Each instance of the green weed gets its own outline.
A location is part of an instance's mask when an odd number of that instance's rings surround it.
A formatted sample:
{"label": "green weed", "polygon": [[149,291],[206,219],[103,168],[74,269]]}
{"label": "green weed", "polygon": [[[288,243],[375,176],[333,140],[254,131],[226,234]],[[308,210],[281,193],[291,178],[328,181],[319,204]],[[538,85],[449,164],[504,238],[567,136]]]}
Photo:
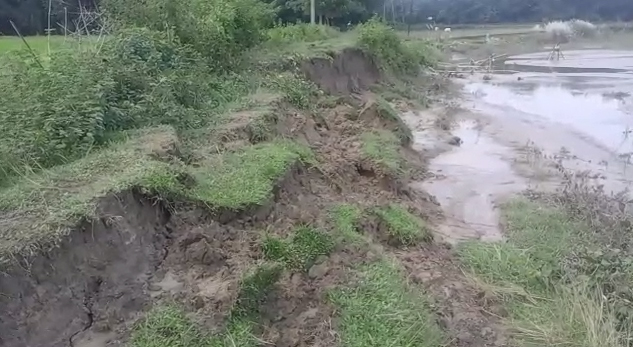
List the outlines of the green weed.
{"label": "green weed", "polygon": [[270,236],[266,237],[263,243],[263,248],[264,256],[268,259],[284,263],[289,267],[295,269],[308,270],[319,256],[329,255],[333,249],[334,245],[329,235],[308,226],[301,226],[296,229],[291,238],[284,240]]}
{"label": "green weed", "polygon": [[404,172],[404,161],[399,152],[400,146],[400,141],[393,132],[383,130],[378,130],[371,132],[366,132],[361,135],[362,147],[361,147],[363,156],[388,172],[393,175],[398,176]]}
{"label": "green weed", "polygon": [[427,227],[425,222],[420,218],[415,216],[399,205],[392,204],[385,207],[376,208],[375,213],[387,226],[389,235],[399,243],[405,245],[411,245],[416,243],[421,240],[424,241],[431,241],[433,238],[431,231]]}
{"label": "green weed", "polygon": [[359,278],[357,283],[354,287],[337,289],[330,294],[331,301],[339,308],[340,318],[338,328],[342,339],[341,345],[351,347],[381,347],[385,346],[404,347],[435,347],[444,346],[446,341],[440,328],[435,322],[435,317],[424,297],[417,291],[408,286],[400,269],[394,265],[384,260],[359,268],[357,274]]}

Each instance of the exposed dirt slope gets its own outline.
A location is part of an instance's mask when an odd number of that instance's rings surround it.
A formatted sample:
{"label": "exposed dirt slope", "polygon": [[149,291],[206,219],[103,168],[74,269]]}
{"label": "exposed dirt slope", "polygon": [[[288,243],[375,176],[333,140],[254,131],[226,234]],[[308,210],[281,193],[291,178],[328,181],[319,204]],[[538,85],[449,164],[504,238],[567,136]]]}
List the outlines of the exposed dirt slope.
{"label": "exposed dirt slope", "polygon": [[[9,347],[120,346],[128,340],[130,327],[152,304],[175,301],[184,305],[210,330],[220,332],[242,298],[240,287],[244,274],[265,258],[262,242],[263,233],[281,238],[291,236],[298,226],[306,225],[331,232],[333,228],[328,212],[340,203],[349,203],[368,211],[378,206],[397,203],[430,225],[439,209],[433,198],[409,186],[409,180],[423,172],[425,160],[409,148],[410,138],[401,135],[402,122],[385,116],[371,94],[365,93],[362,100],[348,99],[315,115],[294,109],[282,102],[275,102],[274,117],[245,117],[241,112],[216,148],[232,151],[236,143],[246,145],[262,141],[250,128],[253,121],[264,121],[267,129],[309,146],[314,152],[317,163],[298,163],[279,179],[271,201],[244,211],[209,212],[208,207],[189,202],[159,200],[136,191],[114,192],[99,202],[99,220],[83,221],[55,251],[13,263],[0,278],[0,345]],[[506,344],[497,333],[494,321],[480,305],[477,292],[467,286],[461,274],[451,261],[450,251],[440,244],[421,244],[405,247],[394,242],[377,217],[369,212],[359,224],[362,236],[377,242],[372,248],[338,242],[329,256],[319,256],[303,271],[284,271],[275,289],[258,302],[259,323],[254,332],[262,345],[287,346],[335,346],[339,344],[335,309],[326,296],[327,291],[354,280],[349,269],[388,254],[400,260],[411,277],[436,296],[438,315],[454,346],[502,346]],[[374,62],[361,51],[348,49],[329,60],[312,60],[304,63],[303,70],[319,86],[331,94],[361,92],[380,80],[380,72]]]}

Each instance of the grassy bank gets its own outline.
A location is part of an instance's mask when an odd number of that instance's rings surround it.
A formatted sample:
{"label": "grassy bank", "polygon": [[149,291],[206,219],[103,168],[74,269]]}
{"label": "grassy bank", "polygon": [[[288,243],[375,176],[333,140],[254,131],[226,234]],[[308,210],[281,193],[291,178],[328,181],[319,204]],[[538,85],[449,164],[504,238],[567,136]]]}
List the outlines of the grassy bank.
{"label": "grassy bank", "polygon": [[[276,329],[303,329],[306,336],[339,336],[342,346],[442,346],[447,339],[437,325],[427,297],[408,282],[405,271],[382,250],[368,260],[364,251],[385,247],[413,247],[432,240],[429,227],[419,213],[399,204],[403,192],[383,192],[383,199],[370,206],[350,207],[342,194],[331,194],[332,177],[338,172],[351,174],[343,184],[351,186],[365,180],[363,192],[375,196],[382,190],[347,162],[343,165],[345,142],[359,146],[347,159],[369,164],[375,175],[394,182],[405,177],[407,166],[401,152],[411,141],[412,134],[388,102],[378,97],[378,111],[361,117],[361,106],[338,95],[326,96],[317,83],[305,79],[301,64],[328,61],[347,48],[360,51],[388,89],[395,81],[404,86],[437,61],[436,47],[424,41],[402,42],[395,31],[374,19],[345,34],[326,26],[295,25],[270,27],[271,7],[259,1],[235,0],[226,12],[212,12],[210,19],[195,15],[207,5],[193,2],[162,17],[149,9],[142,17],[124,3],[112,3],[122,25],[98,43],[75,49],[58,42],[43,51],[42,40],[35,38],[37,59],[5,45],[0,83],[7,91],[0,106],[0,250],[1,266],[30,261],[62,244],[81,222],[105,224],[108,229],[124,216],[100,216],[99,205],[103,198],[132,190],[167,208],[169,216],[178,216],[181,204],[205,214],[196,221],[201,227],[172,231],[164,249],[168,256],[181,252],[186,255],[178,259],[196,291],[224,288],[228,294],[220,299],[206,293],[186,293],[184,298],[151,298],[154,307],[124,335],[133,347],[184,346],[257,346],[263,339],[284,336],[269,332]],[[269,315],[288,308],[287,315],[307,314],[297,328]],[[381,226],[374,234],[361,230],[359,219],[376,220]],[[346,107],[351,116],[343,125],[336,109]],[[313,307],[291,308],[307,301],[324,316],[311,317]],[[204,320],[219,312],[224,315],[212,325]],[[247,215],[252,211],[267,211],[263,218]],[[204,249],[197,259],[190,243]],[[322,206],[308,218],[302,212]],[[227,270],[206,273],[211,265]],[[336,321],[325,331],[322,321]],[[161,266],[175,266],[167,258]],[[182,16],[194,19],[183,25]],[[218,281],[218,287],[202,281]],[[290,207],[298,203],[299,214]]]}
{"label": "grassy bank", "polygon": [[[633,331],[630,321],[630,290],[628,286],[633,274],[627,251],[617,249],[606,234],[617,234],[617,230],[600,235],[604,231],[595,232],[597,225],[590,222],[600,215],[605,216],[604,205],[595,211],[586,201],[607,202],[606,197],[586,192],[533,201],[521,197],[503,206],[507,243],[468,243],[459,248],[459,256],[463,265],[472,275],[475,281],[486,291],[488,300],[501,304],[507,314],[505,319],[518,346],[550,345],[570,346],[626,346]],[[609,213],[609,218],[616,216]]]}

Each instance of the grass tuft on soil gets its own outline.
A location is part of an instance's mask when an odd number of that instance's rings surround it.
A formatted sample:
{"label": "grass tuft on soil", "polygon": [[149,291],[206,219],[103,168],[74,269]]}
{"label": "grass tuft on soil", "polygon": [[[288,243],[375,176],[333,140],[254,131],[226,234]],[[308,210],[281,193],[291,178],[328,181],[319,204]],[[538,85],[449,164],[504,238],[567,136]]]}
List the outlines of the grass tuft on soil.
{"label": "grass tuft on soil", "polygon": [[279,264],[275,263],[264,263],[259,266],[249,274],[245,275],[241,282],[238,298],[232,312],[235,317],[247,317],[252,316],[257,313],[262,302],[273,288],[279,279],[283,271],[283,267]]}
{"label": "grass tuft on soil", "polygon": [[0,190],[0,238],[0,258],[18,253],[27,254],[39,248],[38,244],[46,244],[57,241],[66,234],[83,218],[95,217],[96,199],[111,193],[135,187],[143,187],[153,192],[162,192],[171,191],[179,185],[179,177],[181,173],[175,166],[155,159],[155,149],[174,146],[175,133],[171,127],[161,127],[153,129],[135,132],[128,141],[115,144],[108,148],[94,153],[80,160],[36,173],[26,173],[12,185]]}
{"label": "grass tuft on soil", "polygon": [[444,346],[445,341],[442,331],[436,323],[434,315],[424,297],[406,283],[400,269],[395,265],[385,260],[382,260],[357,269],[358,282],[354,287],[338,289],[330,293],[330,299],[339,309],[340,314],[338,326],[342,341],[341,345],[351,347],[387,346],[416,347],[435,347]]}
{"label": "grass tuft on soil", "polygon": [[152,309],[134,328],[131,339],[130,347],[189,347],[193,346],[200,347],[229,347],[233,346],[254,347],[258,345],[256,340],[251,331],[252,324],[246,321],[232,320],[222,335],[212,335],[205,333],[202,327],[188,317],[183,310],[175,306],[159,306]]}
{"label": "grass tuft on soil", "polygon": [[[611,274],[606,274],[592,266],[586,267],[583,251],[584,245],[593,245],[589,227],[562,208],[542,202],[529,201],[521,198],[504,205],[503,211],[508,239],[507,243],[493,243],[471,242],[461,245],[458,253],[462,263],[488,295],[500,301],[508,313],[507,323],[513,332],[514,344],[520,346],[548,345],[597,347],[602,346],[623,346],[624,341],[633,335],[629,319],[617,321],[623,311],[615,314],[614,310],[624,308],[609,301],[615,297],[606,290],[610,287],[603,285],[610,281],[602,276],[613,277],[619,272],[608,270]],[[605,259],[598,260],[603,265],[614,265],[605,263]]]}
{"label": "grass tuft on soil", "polygon": [[294,230],[293,235],[287,239],[282,239],[272,236],[267,236],[263,242],[263,252],[265,257],[270,260],[282,262],[292,269],[308,270],[313,264],[319,256],[328,256],[333,249],[334,243],[329,235],[310,226],[300,226]]}
{"label": "grass tuft on soil", "polygon": [[387,206],[376,208],[375,213],[379,218],[387,227],[389,236],[394,239],[399,243],[405,245],[411,245],[416,243],[419,241],[431,241],[433,237],[431,232],[426,225],[425,221],[409,212],[404,208],[398,205],[392,204]]}
{"label": "grass tuft on soil", "polygon": [[329,210],[329,219],[333,224],[337,232],[341,234],[346,241],[352,241],[358,240],[361,236],[358,229],[358,224],[362,216],[363,211],[360,207],[348,204],[340,204],[333,207]]}
{"label": "grass tuft on soil", "polygon": [[400,147],[400,141],[394,133],[384,130],[375,130],[377,131],[368,132],[361,134],[362,153],[365,158],[376,165],[380,168],[387,171],[390,175],[398,176],[404,172],[404,163],[399,151]]}
{"label": "grass tuft on soil", "polygon": [[291,141],[277,140],[247,147],[241,151],[232,153],[224,153],[208,159],[197,168],[191,171],[197,183],[195,190],[189,190],[188,196],[204,203],[213,208],[225,208],[238,209],[263,203],[271,197],[273,189],[280,178],[299,162],[310,162],[313,158],[312,151]]}

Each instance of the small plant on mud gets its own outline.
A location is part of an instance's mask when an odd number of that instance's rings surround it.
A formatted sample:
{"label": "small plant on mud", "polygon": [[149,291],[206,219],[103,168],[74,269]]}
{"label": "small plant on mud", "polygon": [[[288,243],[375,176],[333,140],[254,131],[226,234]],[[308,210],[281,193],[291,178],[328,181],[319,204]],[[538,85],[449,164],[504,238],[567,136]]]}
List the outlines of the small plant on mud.
{"label": "small plant on mud", "polygon": [[266,258],[271,260],[283,262],[289,267],[295,269],[308,270],[319,256],[327,256],[333,250],[334,244],[329,235],[308,226],[302,226],[296,229],[292,237],[288,240],[283,240],[270,236],[265,239],[263,245],[263,252]]}
{"label": "small plant on mud", "polygon": [[415,216],[399,205],[391,204],[384,207],[376,208],[375,213],[386,227],[390,237],[394,239],[398,244],[407,245],[411,245],[416,243],[419,241],[431,241],[433,237],[425,222],[417,216]]}
{"label": "small plant on mud", "polygon": [[255,314],[259,311],[259,307],[268,294],[272,290],[279,279],[283,271],[283,267],[279,264],[270,264],[266,263],[259,266],[251,273],[246,275],[242,280],[240,285],[240,289],[237,300],[232,312],[235,317],[246,317]]}

